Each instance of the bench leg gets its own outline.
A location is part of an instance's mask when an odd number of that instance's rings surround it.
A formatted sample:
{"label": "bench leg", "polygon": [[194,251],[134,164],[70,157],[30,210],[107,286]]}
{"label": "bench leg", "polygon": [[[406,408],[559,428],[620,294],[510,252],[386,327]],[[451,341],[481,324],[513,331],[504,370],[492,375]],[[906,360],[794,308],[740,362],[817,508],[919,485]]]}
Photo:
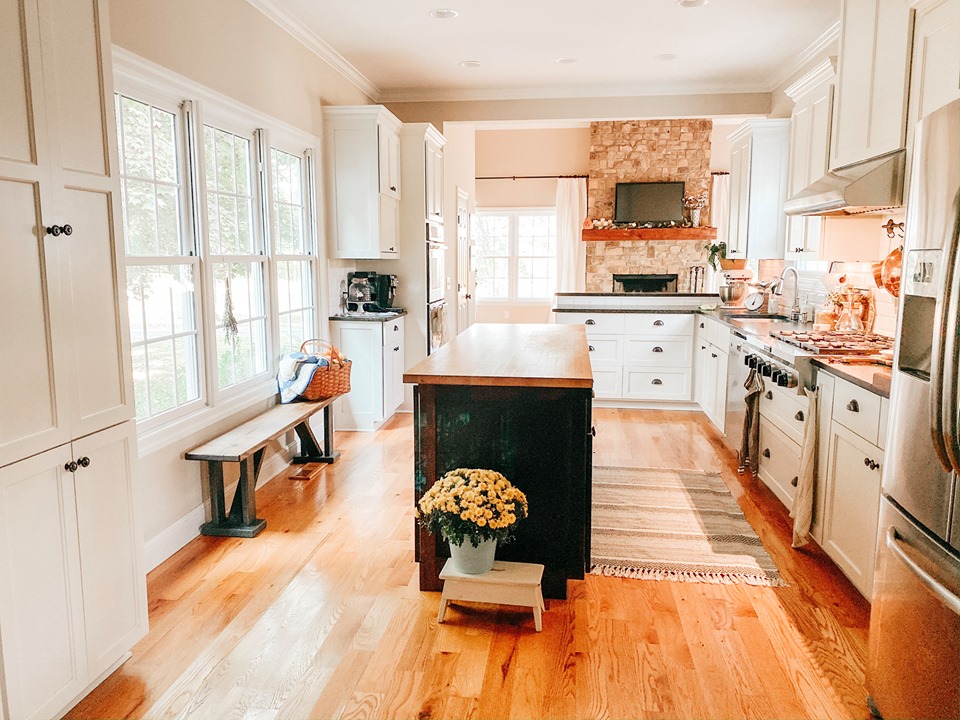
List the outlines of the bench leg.
{"label": "bench leg", "polygon": [[333,436],[332,405],[328,405],[323,408],[324,438],[324,446],[322,450],[309,424],[308,419],[294,427],[300,441],[300,453],[292,458],[292,463],[296,464],[313,463],[334,463],[341,454],[333,449]]}
{"label": "bench leg", "polygon": [[224,518],[224,508],[225,502],[223,482],[222,462],[208,461],[208,476],[210,485],[212,520],[200,527],[202,535],[251,538],[259,534],[266,527],[266,520],[256,518],[255,496],[256,482],[263,459],[264,448],[240,462],[240,476],[228,516]]}

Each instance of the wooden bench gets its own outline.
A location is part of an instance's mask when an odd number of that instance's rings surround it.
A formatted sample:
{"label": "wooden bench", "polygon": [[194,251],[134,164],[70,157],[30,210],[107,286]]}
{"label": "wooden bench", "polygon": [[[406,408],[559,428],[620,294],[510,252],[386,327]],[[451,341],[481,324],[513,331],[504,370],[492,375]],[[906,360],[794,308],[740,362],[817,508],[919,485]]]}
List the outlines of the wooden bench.
{"label": "wooden bench", "polygon": [[[334,463],[341,454],[333,449],[333,432],[331,404],[336,397],[320,401],[277,405],[241,425],[186,453],[185,459],[205,462],[205,477],[209,488],[212,519],[199,528],[203,535],[253,538],[266,527],[266,521],[256,517],[255,496],[256,483],[267,444],[292,429],[296,431],[299,441],[299,453],[292,459],[292,463]],[[228,515],[226,509],[223,466],[227,462],[239,462],[240,476]],[[309,417],[323,409],[324,440],[321,448],[309,424]]]}

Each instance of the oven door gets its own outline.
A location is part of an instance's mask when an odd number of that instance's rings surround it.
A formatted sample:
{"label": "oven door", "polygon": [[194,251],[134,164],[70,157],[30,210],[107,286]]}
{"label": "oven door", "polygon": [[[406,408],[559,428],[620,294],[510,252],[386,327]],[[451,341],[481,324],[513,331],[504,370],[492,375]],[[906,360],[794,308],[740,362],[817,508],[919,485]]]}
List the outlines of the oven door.
{"label": "oven door", "polygon": [[444,300],[445,296],[445,261],[446,245],[439,243],[427,243],[427,302],[432,303]]}

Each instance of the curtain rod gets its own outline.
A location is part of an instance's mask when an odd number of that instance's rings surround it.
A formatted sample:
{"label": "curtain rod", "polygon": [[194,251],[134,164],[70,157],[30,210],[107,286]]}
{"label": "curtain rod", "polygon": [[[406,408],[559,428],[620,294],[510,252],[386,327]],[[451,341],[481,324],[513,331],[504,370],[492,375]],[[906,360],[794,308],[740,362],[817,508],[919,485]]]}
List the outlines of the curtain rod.
{"label": "curtain rod", "polygon": [[530,179],[552,179],[575,178],[588,178],[588,175],[539,175],[535,176],[492,176],[476,177],[475,180],[507,180]]}

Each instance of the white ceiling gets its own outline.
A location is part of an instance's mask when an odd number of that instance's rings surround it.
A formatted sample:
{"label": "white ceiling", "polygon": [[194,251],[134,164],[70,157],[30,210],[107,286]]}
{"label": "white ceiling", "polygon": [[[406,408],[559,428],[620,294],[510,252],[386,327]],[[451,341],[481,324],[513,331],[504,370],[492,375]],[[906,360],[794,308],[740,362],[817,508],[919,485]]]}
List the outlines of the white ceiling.
{"label": "white ceiling", "polygon": [[[784,80],[809,48],[835,35],[841,0],[711,0],[701,8],[683,8],[668,0],[248,0],[342,68],[355,83],[379,101],[492,99],[664,95],[718,92],[767,92]],[[449,20],[436,20],[428,15],[435,8],[455,8],[460,16]],[[480,68],[462,68],[457,63],[470,60],[482,62]],[[576,63],[558,64],[557,58],[577,58]],[[671,53],[677,58],[666,62],[655,57]]]}

